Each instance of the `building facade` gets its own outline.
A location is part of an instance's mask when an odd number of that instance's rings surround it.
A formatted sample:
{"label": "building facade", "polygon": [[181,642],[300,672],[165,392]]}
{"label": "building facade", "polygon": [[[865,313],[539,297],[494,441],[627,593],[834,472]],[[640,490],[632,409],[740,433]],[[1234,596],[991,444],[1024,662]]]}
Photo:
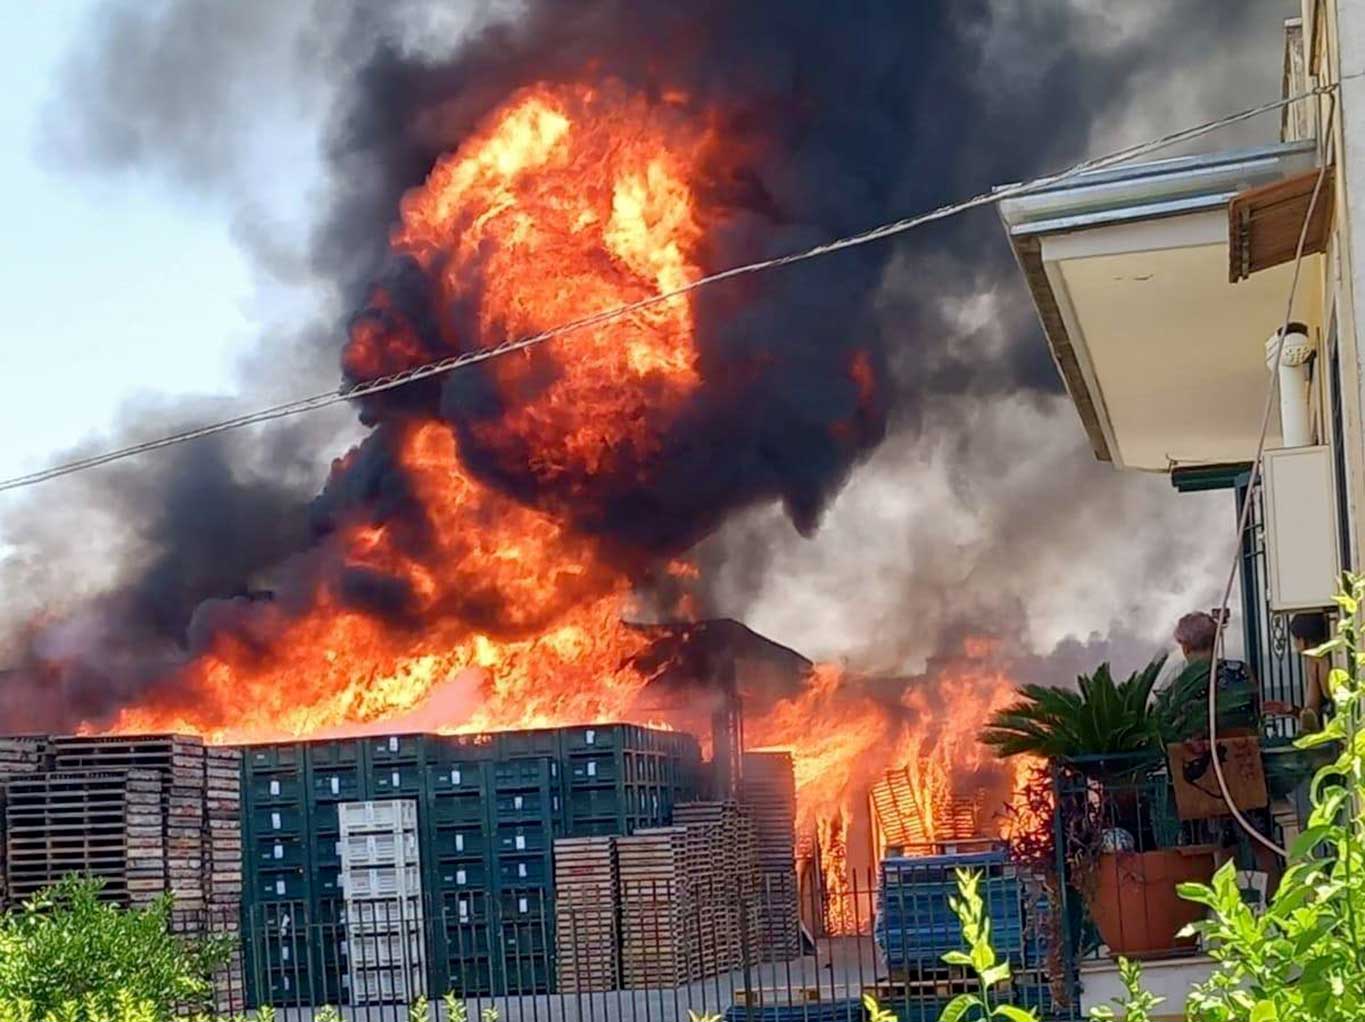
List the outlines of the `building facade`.
{"label": "building facade", "polygon": [[[1001,200],[1003,224],[1032,295],[1049,347],[1095,456],[1121,470],[1166,474],[1179,491],[1229,490],[1228,529],[1208,537],[1230,555],[1241,542],[1240,598],[1233,617],[1264,700],[1298,708],[1305,703],[1304,663],[1289,637],[1295,614],[1330,613],[1338,573],[1365,566],[1365,150],[1365,5],[1354,0],[1303,0],[1301,14],[1285,24],[1283,59],[1283,98],[1278,125],[1259,147],[1166,159],[1076,176],[1052,187]],[[1208,962],[1184,957],[1149,965],[1175,1018],[1189,984],[1207,974]],[[1081,966],[1084,1005],[1102,1003],[1119,991],[1113,964],[1098,960]],[[1288,713],[1267,723],[1266,742],[1288,742],[1307,719]],[[1250,472],[1267,422],[1262,479]],[[1281,802],[1277,821],[1291,837],[1296,816]],[[1233,528],[1245,509],[1249,528],[1239,536]]]}

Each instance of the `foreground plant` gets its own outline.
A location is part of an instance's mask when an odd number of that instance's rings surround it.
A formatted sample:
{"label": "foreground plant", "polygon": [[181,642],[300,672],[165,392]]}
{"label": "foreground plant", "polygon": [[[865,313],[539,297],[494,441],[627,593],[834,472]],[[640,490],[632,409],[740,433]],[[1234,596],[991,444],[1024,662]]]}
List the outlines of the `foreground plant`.
{"label": "foreground plant", "polygon": [[959,920],[968,951],[952,951],[942,956],[945,963],[969,967],[978,980],[978,992],[960,994],[946,1005],[939,1022],[980,1022],[998,1018],[1013,1022],[1037,1022],[1037,1012],[1007,1003],[1000,995],[999,988],[1010,986],[1011,970],[1008,961],[999,961],[991,944],[991,923],[980,889],[981,876],[980,872],[958,869],[956,873],[959,895],[950,899],[950,905]]}
{"label": "foreground plant", "polygon": [[229,945],[220,938],[191,938],[171,933],[171,902],[168,895],[145,908],[125,909],[101,900],[102,882],[73,876],[40,893],[17,910],[0,915],[0,1005],[10,1015],[0,1015],[0,1022],[57,1019],[139,1022],[147,1011],[156,1019],[172,1017],[178,1005],[192,1010],[206,1008],[212,996],[211,974],[228,960]]}
{"label": "foreground plant", "polygon": [[[1093,1006],[1088,1015],[1095,1022],[1152,1022],[1154,1009],[1164,1002],[1164,998],[1158,997],[1143,989],[1141,966],[1136,962],[1120,957],[1118,961],[1120,977],[1125,989],[1125,997],[1113,999],[1114,1008],[1107,1005]],[[1115,1008],[1123,1013],[1116,1012]]]}

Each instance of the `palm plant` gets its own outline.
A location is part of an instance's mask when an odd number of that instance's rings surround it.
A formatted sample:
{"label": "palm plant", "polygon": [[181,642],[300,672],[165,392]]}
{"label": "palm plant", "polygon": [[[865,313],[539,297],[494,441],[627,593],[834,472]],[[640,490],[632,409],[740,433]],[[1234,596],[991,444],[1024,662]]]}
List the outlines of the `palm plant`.
{"label": "palm plant", "polygon": [[1162,726],[1150,698],[1167,659],[1164,653],[1122,681],[1115,681],[1109,663],[1102,664],[1090,675],[1079,676],[1076,691],[1040,685],[1023,686],[1020,700],[995,714],[980,739],[999,750],[1003,756],[1031,755],[1046,759],[1068,761],[1085,773],[1095,775],[1126,769],[1143,754],[1160,755]]}

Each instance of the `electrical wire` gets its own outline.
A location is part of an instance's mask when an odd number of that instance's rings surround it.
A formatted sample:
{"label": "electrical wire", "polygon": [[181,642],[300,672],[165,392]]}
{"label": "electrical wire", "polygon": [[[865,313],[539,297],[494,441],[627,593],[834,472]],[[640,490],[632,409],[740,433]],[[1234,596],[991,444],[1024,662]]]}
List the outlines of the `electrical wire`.
{"label": "electrical wire", "polygon": [[[492,359],[531,348],[564,335],[615,320],[725,280],[795,264],[905,233],[915,228],[1012,197],[1039,191],[1081,174],[1109,167],[1290,105],[1327,94],[1339,86],[1333,84],[1256,106],[1083,161],[1053,174],[988,190],[972,197],[794,253],[733,267],[697,278],[687,284],[549,328],[544,331],[386,375],[129,446],[78,459],[0,481],[0,492],[15,490],[185,442],[366,397]],[[1365,77],[1365,71],[1345,77]]]}
{"label": "electrical wire", "polygon": [[1297,242],[1285,315],[1275,343],[1270,375],[1271,380],[1266,396],[1255,455],[1252,461],[1245,499],[1240,510],[1232,563],[1215,620],[1215,631],[1207,689],[1207,699],[1211,758],[1221,794],[1235,821],[1248,835],[1282,859],[1288,860],[1288,852],[1271,838],[1260,833],[1237,806],[1229,788],[1217,749],[1217,676],[1224,646],[1230,599],[1241,561],[1243,541],[1248,529],[1255,490],[1262,473],[1270,420],[1279,390],[1279,368],[1286,336],[1293,321],[1293,308],[1301,273],[1304,250],[1316,206],[1331,163],[1327,156],[1327,148],[1331,143],[1330,127],[1335,116],[1336,94],[1328,88],[1328,113],[1324,121],[1327,126],[1327,140],[1314,186]]}

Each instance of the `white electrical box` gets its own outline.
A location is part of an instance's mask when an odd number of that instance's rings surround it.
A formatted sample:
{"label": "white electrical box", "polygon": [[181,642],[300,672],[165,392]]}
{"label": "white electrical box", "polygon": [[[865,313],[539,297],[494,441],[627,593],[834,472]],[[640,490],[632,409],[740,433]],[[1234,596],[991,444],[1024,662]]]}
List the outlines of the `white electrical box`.
{"label": "white electrical box", "polygon": [[1331,607],[1341,566],[1337,522],[1334,465],[1330,446],[1321,445],[1266,451],[1264,466],[1264,509],[1270,609],[1276,612]]}

